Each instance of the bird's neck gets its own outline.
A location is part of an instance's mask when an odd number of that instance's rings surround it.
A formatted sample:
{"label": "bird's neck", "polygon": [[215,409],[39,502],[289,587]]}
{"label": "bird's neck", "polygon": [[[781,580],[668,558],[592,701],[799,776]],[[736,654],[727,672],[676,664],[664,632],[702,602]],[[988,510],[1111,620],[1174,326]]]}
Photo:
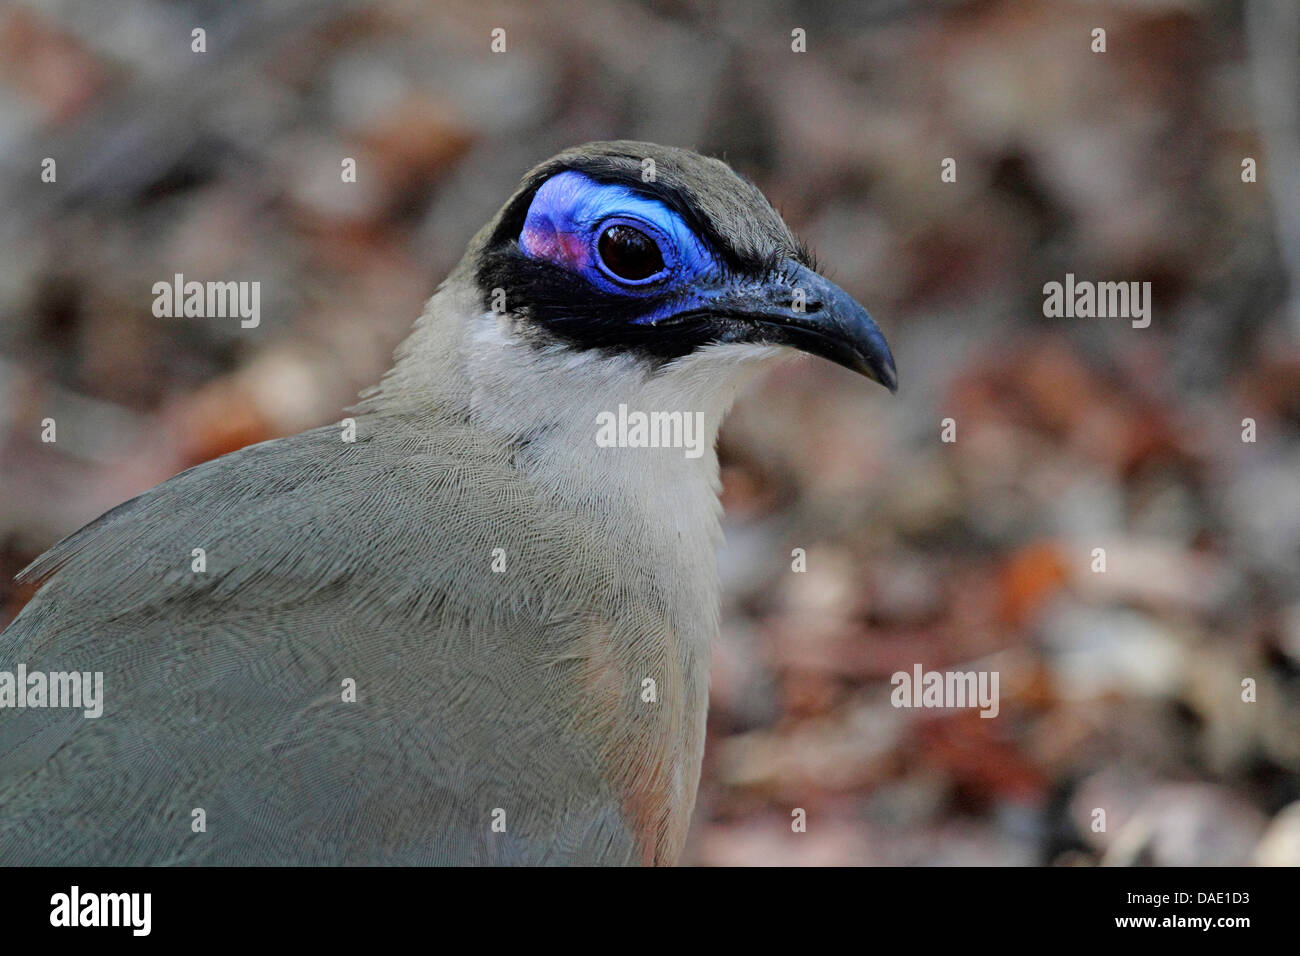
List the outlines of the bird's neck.
{"label": "bird's neck", "polygon": [[[774,354],[772,349],[736,345],[694,354],[658,370],[637,359],[536,344],[518,336],[504,317],[483,313],[478,296],[453,279],[438,292],[400,351],[397,365],[362,409],[468,424],[492,446],[502,448],[526,480],[536,503],[586,526],[594,547],[617,557],[620,582],[610,601],[632,599],[660,630],[657,646],[650,650],[634,634],[602,633],[600,651],[576,647],[571,653],[605,664],[595,686],[614,675],[656,673],[666,706],[615,708],[596,720],[624,808],[647,861],[670,862],[680,853],[694,801],[703,751],[711,642],[718,628],[719,596],[716,550],[720,540],[719,468],[715,445],[719,427],[740,386]],[[646,668],[646,653],[661,655],[659,665]]]}
{"label": "bird's neck", "polygon": [[645,548],[649,534],[677,555],[700,548],[711,557],[720,539],[719,476],[715,445],[719,428],[738,391],[775,353],[769,347],[733,346],[691,354],[665,368],[654,368],[637,357],[538,345],[515,333],[506,317],[485,312],[472,284],[452,278],[432,299],[399,354],[398,362],[371,403],[392,410],[400,403],[410,412],[469,417],[475,427],[525,451],[529,481],[538,489],[575,505],[607,510],[612,540],[626,527]]}

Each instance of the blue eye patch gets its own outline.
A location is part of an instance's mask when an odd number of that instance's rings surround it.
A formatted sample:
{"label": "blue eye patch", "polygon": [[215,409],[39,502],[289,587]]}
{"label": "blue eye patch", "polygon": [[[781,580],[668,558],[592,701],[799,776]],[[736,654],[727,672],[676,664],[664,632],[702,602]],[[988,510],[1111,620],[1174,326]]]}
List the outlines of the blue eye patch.
{"label": "blue eye patch", "polygon": [[[666,288],[686,284],[720,271],[714,255],[677,214],[663,204],[622,185],[601,183],[571,169],[551,177],[535,192],[517,243],[526,256],[553,263],[581,275],[590,283],[606,291],[628,294],[641,292],[662,294]],[[641,269],[630,279],[626,263],[629,254],[650,262],[653,270]]]}

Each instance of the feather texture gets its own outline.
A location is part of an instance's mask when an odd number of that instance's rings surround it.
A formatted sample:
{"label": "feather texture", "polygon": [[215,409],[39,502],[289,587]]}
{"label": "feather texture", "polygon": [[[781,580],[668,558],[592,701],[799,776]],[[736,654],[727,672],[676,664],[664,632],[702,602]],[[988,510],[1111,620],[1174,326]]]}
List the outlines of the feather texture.
{"label": "feather texture", "polygon": [[[250,447],[185,472],[103,516],[52,549],[27,571],[46,583],[0,639],[0,669],[103,671],[105,709],[97,720],[73,710],[0,708],[0,864],[672,863],[682,852],[703,753],[710,642],[717,629],[718,466],[713,441],[738,388],[776,349],[763,346],[709,346],[666,364],[592,351],[575,352],[522,334],[512,318],[486,311],[475,276],[480,252],[514,206],[507,204],[431,301],[383,382],[357,406],[355,442],[333,426]],[[701,414],[705,454],[691,459],[679,448],[604,448],[595,441],[597,414],[620,406]],[[206,571],[190,570],[193,548],[206,550]],[[343,700],[343,681],[355,681],[357,701]],[[207,830],[190,825],[201,807]]]}

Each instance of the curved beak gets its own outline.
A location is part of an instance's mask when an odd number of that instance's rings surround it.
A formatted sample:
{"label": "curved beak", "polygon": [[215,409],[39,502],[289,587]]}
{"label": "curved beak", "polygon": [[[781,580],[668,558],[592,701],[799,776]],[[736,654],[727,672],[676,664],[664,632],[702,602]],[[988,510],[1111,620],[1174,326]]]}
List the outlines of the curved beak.
{"label": "curved beak", "polygon": [[800,263],[787,259],[772,277],[760,283],[741,282],[718,289],[709,304],[710,312],[726,323],[721,338],[731,342],[745,341],[788,346],[829,360],[875,380],[894,393],[897,389],[897,375],[893,357],[880,329],[864,307],[838,286]]}

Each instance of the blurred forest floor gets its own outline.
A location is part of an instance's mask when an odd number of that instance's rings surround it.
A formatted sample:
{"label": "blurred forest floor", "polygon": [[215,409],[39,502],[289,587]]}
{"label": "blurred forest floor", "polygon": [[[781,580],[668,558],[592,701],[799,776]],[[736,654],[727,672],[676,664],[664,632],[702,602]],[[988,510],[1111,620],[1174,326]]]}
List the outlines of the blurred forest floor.
{"label": "blurred forest floor", "polygon": [[[380,373],[432,289],[528,167],[571,143],[625,136],[688,146],[723,157],[761,185],[840,283],[877,316],[897,356],[902,391],[894,398],[828,363],[792,362],[742,398],[721,439],[728,542],[721,558],[728,599],[715,658],[709,746],[688,861],[705,864],[1300,863],[1300,367],[1290,186],[1300,170],[1279,167],[1296,122],[1261,132],[1260,103],[1295,107],[1295,22],[1277,4],[1000,2],[764,3],[252,3],[50,0],[0,8],[0,621],[31,597],[11,577],[64,533],[181,469],[251,443],[331,421]],[[995,669],[1001,676],[1001,713],[897,710],[889,704],[891,673],[935,669]],[[262,282],[262,325],[247,331],[234,319],[155,319],[151,286],[174,276]],[[1044,318],[1042,286],[1070,272],[1082,279],[1152,282],[1153,322]],[[340,183],[340,158],[357,159],[358,182]],[[39,441],[44,417],[59,421],[57,445]],[[57,184],[38,179],[45,156],[57,158]],[[1241,181],[1242,158],[1258,160],[1259,183]],[[507,52],[489,52],[492,28],[507,30]],[[193,27],[207,29],[207,53],[190,51]],[[942,158],[956,158],[957,182],[940,182]],[[794,807],[808,811],[807,833],[790,832]],[[1090,51],[1092,28],[1107,29],[1107,52]],[[791,52],[791,29],[807,30],[807,53]],[[806,549],[807,573],[791,574],[792,549]],[[1257,702],[1242,703],[1242,679],[1256,681]],[[1094,548],[1106,549],[1107,572],[1092,572]],[[1093,808],[1107,809],[1106,832],[1093,832]],[[943,419],[954,420],[956,441],[940,442]]]}

